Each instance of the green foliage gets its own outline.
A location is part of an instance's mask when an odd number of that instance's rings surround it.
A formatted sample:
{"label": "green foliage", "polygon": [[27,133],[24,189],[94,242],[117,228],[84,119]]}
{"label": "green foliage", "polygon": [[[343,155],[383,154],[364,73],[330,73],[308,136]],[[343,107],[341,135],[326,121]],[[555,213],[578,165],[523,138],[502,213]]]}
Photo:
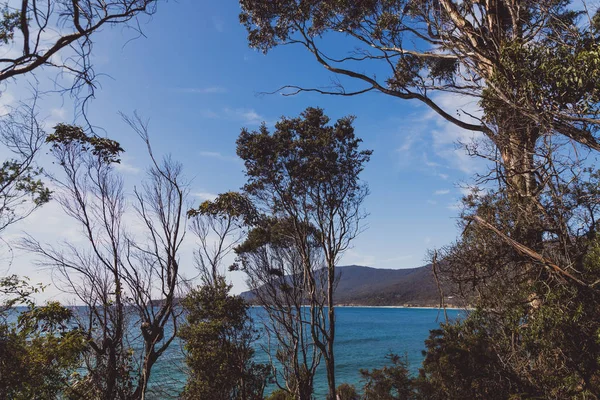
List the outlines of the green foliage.
{"label": "green foliage", "polygon": [[[336,284],[336,262],[361,230],[361,222],[365,215],[361,208],[368,191],[367,185],[360,180],[360,176],[373,151],[360,149],[362,140],[355,135],[352,116],[342,117],[332,124],[322,109],[309,107],[296,118],[281,118],[271,132],[264,123],[257,131],[242,130],[237,141],[237,154],[244,162],[247,179],[242,191],[254,202],[254,208],[264,213],[251,228],[246,241],[236,248],[241,267],[247,273],[255,288],[270,286],[272,290],[259,301],[265,305],[275,305],[267,311],[274,321],[282,320],[274,315],[286,315],[289,321],[301,321],[293,315],[294,306],[307,303],[312,315],[320,315],[307,323],[314,324],[306,336],[298,332],[305,329],[304,321],[296,326],[291,322],[282,323],[289,335],[279,335],[277,340],[289,364],[282,368],[282,374],[289,390],[302,399],[310,398],[316,365],[322,356],[326,366],[329,389],[328,398],[336,399],[334,352],[335,332],[333,294]],[[281,276],[288,274],[300,278],[296,283],[281,282]],[[328,307],[326,313],[322,310],[326,303]],[[301,344],[295,342],[299,336]],[[273,330],[281,328],[274,325]]]}
{"label": "green foliage", "polygon": [[269,396],[264,399],[266,400],[295,400],[295,398],[293,395],[282,389],[278,389],[274,391],[269,395]]}
{"label": "green foliage", "polygon": [[[0,326],[0,398],[21,399],[54,399],[68,390],[71,384],[72,376],[81,363],[81,357],[86,348],[87,342],[80,330],[72,327],[73,313],[56,302],[50,302],[42,306],[36,306],[31,299],[31,295],[41,290],[40,286],[29,286],[28,281],[12,276],[1,279],[0,290],[8,297],[3,305]],[[17,313],[11,307],[20,304],[27,304],[27,310],[20,313],[16,323],[8,321],[9,313]]]}
{"label": "green foliage", "polygon": [[206,285],[191,291],[182,302],[187,315],[187,322],[181,329],[179,335],[185,344],[186,360],[189,370],[189,378],[182,396],[186,399],[212,399],[216,400],[243,399],[261,399],[268,375],[268,366],[252,362],[254,351],[252,346],[257,334],[248,315],[248,306],[242,298],[228,294],[231,288],[222,277],[218,277],[214,285]]}
{"label": "green foliage", "polygon": [[96,136],[90,136],[85,133],[82,128],[77,126],[64,124],[59,124],[54,127],[55,133],[47,135],[46,142],[51,144],[53,149],[58,149],[62,147],[72,146],[76,146],[83,152],[89,152],[93,155],[98,157],[102,161],[107,164],[114,163],[120,163],[119,155],[124,151],[118,142],[113,140]]}
{"label": "green foliage", "polygon": [[191,218],[200,215],[223,218],[228,218],[240,219],[247,225],[252,225],[258,217],[255,209],[251,201],[244,194],[233,192],[227,192],[219,195],[213,202],[208,200],[204,202],[196,209],[192,209],[187,212],[188,217]]}
{"label": "green foliage", "polygon": [[270,187],[277,186],[287,188],[284,201],[289,200],[290,195],[301,198],[323,186],[330,188],[331,192],[322,199],[324,203],[333,207],[335,202],[342,201],[335,189],[348,193],[349,199],[344,199],[350,201],[355,195],[360,184],[357,178],[372,154],[371,150],[359,150],[359,145],[363,141],[355,136],[352,124],[355,117],[345,117],[338,120],[333,126],[328,125],[329,119],[320,108],[308,108],[297,118],[284,118],[275,124],[275,131],[271,134],[264,124],[258,131],[251,132],[244,129],[237,140],[237,154],[244,160],[249,181],[243,189],[253,196]]}
{"label": "green foliage", "polygon": [[339,400],[360,400],[360,397],[354,386],[346,383],[340,384],[337,388],[336,392]]}
{"label": "green foliage", "polygon": [[598,173],[589,169],[576,176],[558,184],[557,192],[541,193],[539,206],[544,207],[546,217],[539,228],[546,231],[545,240],[537,243],[535,249],[519,250],[495,232],[478,225],[469,215],[474,215],[489,221],[508,237],[514,237],[524,222],[516,223],[514,209],[504,194],[492,192],[485,195],[468,197],[465,228],[461,241],[443,250],[444,262],[441,266],[442,274],[464,290],[475,289],[477,297],[472,298],[478,307],[462,321],[444,325],[438,330],[434,330],[426,343],[427,352],[419,380],[419,390],[432,399],[458,399],[555,398],[586,399],[600,392],[600,343],[597,336],[600,331],[600,295],[596,286],[600,279],[600,266],[597,216],[600,209]]}
{"label": "green foliage", "polygon": [[5,3],[2,7],[0,22],[0,39],[4,44],[8,44],[13,40],[14,36],[15,29],[19,27],[21,16],[20,11],[11,8]]}
{"label": "green foliage", "polygon": [[51,192],[40,179],[44,173],[43,169],[36,165],[37,154],[41,148],[45,135],[44,131],[36,119],[35,105],[31,107],[22,104],[15,108],[11,108],[9,112],[0,118],[0,144],[10,152],[10,157],[0,163],[0,198],[2,205],[0,209],[0,231],[12,224],[28,216],[35,210],[50,200]]}
{"label": "green foliage", "polygon": [[23,166],[22,162],[15,160],[6,160],[0,166],[0,196],[4,204],[0,211],[0,230],[8,225],[13,223],[23,218],[28,215],[30,211],[23,210],[22,207],[28,202],[32,203],[32,210],[48,202],[51,197],[51,192],[39,178],[44,171],[40,168],[36,168],[29,166]]}
{"label": "green foliage", "polygon": [[412,398],[412,381],[409,374],[407,359],[391,353],[388,357],[392,365],[370,371],[366,370],[361,370],[361,375],[366,381],[363,388],[363,400],[407,400]]}

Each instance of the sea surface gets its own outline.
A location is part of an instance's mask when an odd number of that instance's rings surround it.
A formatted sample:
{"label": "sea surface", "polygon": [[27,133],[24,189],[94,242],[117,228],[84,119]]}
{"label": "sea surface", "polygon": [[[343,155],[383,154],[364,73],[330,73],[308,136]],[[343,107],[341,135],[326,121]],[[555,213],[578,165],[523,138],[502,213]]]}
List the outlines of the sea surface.
{"label": "sea surface", "polygon": [[[336,363],[336,384],[347,383],[362,387],[360,369],[369,369],[380,368],[390,363],[386,356],[391,353],[407,356],[411,371],[416,373],[423,359],[422,352],[425,348],[424,343],[428,336],[430,330],[437,328],[444,317],[442,312],[436,309],[367,307],[338,307],[336,311],[337,320],[335,349]],[[184,362],[180,343],[174,342],[169,350],[153,369],[153,388],[161,387],[164,391],[154,394],[154,398],[166,398],[179,391],[185,381]],[[315,380],[315,399],[324,399],[327,391],[327,380],[322,361]],[[257,347],[256,362],[268,362],[268,357],[263,350]],[[446,310],[450,319],[460,318],[466,312],[457,310]],[[260,320],[260,308],[253,308],[251,312]],[[269,390],[273,390],[272,385]]]}

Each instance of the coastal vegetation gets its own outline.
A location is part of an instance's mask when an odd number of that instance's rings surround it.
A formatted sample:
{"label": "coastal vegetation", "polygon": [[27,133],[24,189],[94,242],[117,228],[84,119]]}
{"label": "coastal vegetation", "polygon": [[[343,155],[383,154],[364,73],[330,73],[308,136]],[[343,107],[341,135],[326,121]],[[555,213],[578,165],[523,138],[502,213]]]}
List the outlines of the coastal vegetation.
{"label": "coastal vegetation", "polygon": [[[457,241],[431,251],[427,274],[439,305],[466,305],[470,309],[460,320],[445,319],[425,340],[424,360],[415,373],[403,355],[391,353],[379,369],[361,370],[362,388],[336,380],[336,305],[349,293],[340,293],[340,260],[364,229],[368,214],[364,208],[369,191],[362,174],[375,154],[361,144],[368,131],[356,128],[353,115],[332,121],[321,107],[311,107],[254,130],[242,128],[235,145],[246,178],[242,186],[193,205],[183,165],[168,155],[157,155],[150,139],[148,122],[136,114],[120,117],[136,135],[150,162],[144,179],[128,192],[121,164],[127,149],[89,121],[88,111],[98,84],[92,62],[93,42],[103,27],[127,27],[142,34],[138,18],[156,13],[158,0],[28,0],[4,3],[0,26],[0,45],[16,49],[0,60],[0,81],[26,82],[31,73],[43,70],[72,76],[62,91],[74,96],[79,123],[58,122],[49,128],[40,120],[38,99],[49,94],[35,91],[31,101],[8,109],[0,124],[0,142],[9,155],[0,167],[0,235],[54,201],[78,228],[78,236],[59,245],[46,244],[26,233],[15,245],[52,271],[55,285],[83,308],[52,301],[39,305],[34,299],[46,288],[13,274],[0,278],[0,399],[141,399],[160,398],[209,399],[313,399],[315,376],[324,368],[328,400],[555,399],[594,399],[600,396],[600,175],[592,159],[600,147],[600,13],[564,0],[523,1],[383,0],[360,1],[240,0],[240,19],[251,47],[267,53],[283,45],[306,52],[337,78],[331,87],[286,85],[277,90],[287,96],[313,94],[347,97],[376,92],[395,100],[415,100],[457,128],[479,135],[464,151],[488,161],[490,169],[473,176],[475,189],[464,195],[459,210]],[[186,383],[153,382],[157,364],[178,341],[184,345]],[[228,271],[245,273],[252,301],[264,310],[263,327],[253,321],[247,299],[231,294]],[[387,301],[398,294],[391,282],[364,284],[362,301]],[[442,95],[464,96],[477,104],[478,112],[455,115]],[[324,40],[343,34],[336,51],[347,49],[346,56],[332,55]],[[194,260],[184,258],[185,237],[191,232],[195,241]],[[258,362],[256,342],[266,337],[267,363]],[[199,276],[185,277],[180,266],[194,262]],[[367,281],[362,271],[355,272],[354,281]],[[424,281],[408,278],[399,282],[408,285]]]}

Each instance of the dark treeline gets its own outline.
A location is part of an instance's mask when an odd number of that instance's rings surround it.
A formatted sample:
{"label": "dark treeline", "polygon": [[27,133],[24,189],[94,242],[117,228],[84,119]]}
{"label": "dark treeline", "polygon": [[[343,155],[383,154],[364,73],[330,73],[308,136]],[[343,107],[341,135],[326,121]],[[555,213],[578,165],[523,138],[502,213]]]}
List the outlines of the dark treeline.
{"label": "dark treeline", "polygon": [[[52,200],[83,229],[82,240],[54,248],[26,235],[17,245],[38,256],[42,265],[51,268],[62,290],[86,307],[86,313],[76,314],[55,301],[37,305],[32,298],[44,288],[15,275],[0,279],[0,399],[136,399],[176,397],[194,399],[264,399],[267,384],[277,386],[268,399],[312,399],[316,367],[325,366],[329,400],[376,399],[597,399],[600,395],[600,234],[600,173],[587,158],[599,149],[600,15],[565,0],[524,1],[382,0],[361,1],[241,0],[240,20],[248,32],[248,45],[265,52],[288,43],[306,52],[341,81],[333,88],[286,86],[280,89],[288,96],[314,91],[324,95],[356,96],[375,91],[393,98],[419,101],[457,127],[482,134],[482,140],[466,149],[472,156],[485,158],[493,168],[472,178],[478,189],[463,198],[457,241],[429,254],[441,302],[450,295],[473,308],[461,321],[446,321],[425,340],[424,361],[416,375],[411,375],[405,358],[392,353],[382,369],[361,371],[364,385],[359,388],[336,380],[334,343],[336,336],[334,295],[338,279],[337,262],[364,228],[367,185],[360,178],[373,153],[363,148],[350,115],[333,122],[317,106],[254,131],[242,129],[237,141],[237,154],[244,163],[245,185],[188,209],[188,187],[181,165],[170,157],[154,155],[147,123],[138,116],[122,116],[147,149],[150,164],[145,181],[128,195],[116,167],[124,150],[118,142],[96,134],[90,125],[57,124],[49,134],[39,124],[36,101],[14,109],[0,122],[0,140],[13,156],[0,166],[0,233]],[[2,46],[17,44],[23,55],[1,61],[0,80],[17,79],[39,67],[67,69],[75,74],[71,91],[85,109],[96,85],[90,58],[95,33],[104,26],[134,26],[137,16],[154,14],[156,0],[82,1],[30,0],[15,8],[6,4],[0,27]],[[268,318],[264,330],[272,359],[266,365],[255,362],[253,345],[259,335],[242,297],[231,295],[225,269],[241,270]],[[178,336],[185,346],[187,382],[181,393],[164,393],[149,384],[156,363]],[[186,279],[180,271],[183,239],[190,231],[197,243],[193,261],[199,272],[199,282]],[[482,114],[457,116],[439,101],[441,93],[474,98]],[[31,34],[59,21],[66,33],[48,50]],[[347,56],[328,55],[321,47],[323,38],[343,34],[350,46]],[[79,48],[74,64],[57,65],[52,56],[68,45]],[[58,172],[49,176],[37,162],[41,148],[48,148]],[[14,323],[7,317],[16,304],[27,307]],[[123,220],[129,214],[140,227],[134,236]],[[144,343],[139,351],[131,350],[134,340]]]}

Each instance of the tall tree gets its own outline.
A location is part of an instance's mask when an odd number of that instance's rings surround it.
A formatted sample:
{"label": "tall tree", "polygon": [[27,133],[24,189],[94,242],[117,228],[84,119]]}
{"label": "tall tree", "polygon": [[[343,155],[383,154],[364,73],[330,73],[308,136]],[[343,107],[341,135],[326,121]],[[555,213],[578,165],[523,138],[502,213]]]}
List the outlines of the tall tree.
{"label": "tall tree", "polygon": [[205,201],[196,209],[189,210],[188,215],[191,220],[191,229],[199,240],[199,247],[195,255],[196,265],[200,273],[201,286],[190,290],[182,303],[186,312],[186,322],[181,329],[180,336],[185,344],[187,365],[189,369],[188,381],[182,395],[186,399],[201,399],[205,398],[247,400],[262,399],[267,380],[270,375],[269,365],[256,363],[253,359],[255,352],[253,346],[258,336],[249,310],[249,306],[242,297],[230,294],[231,286],[225,280],[224,263],[235,247],[240,243],[255,212],[247,198],[235,192],[220,194],[214,201]]}
{"label": "tall tree", "polygon": [[[91,356],[86,365],[88,373],[86,378],[95,395],[108,399],[144,399],[148,391],[152,368],[177,335],[177,320],[179,313],[174,303],[180,287],[179,251],[185,232],[185,209],[187,186],[183,179],[181,166],[167,157],[161,162],[156,160],[151,149],[146,125],[139,120],[129,120],[147,146],[152,164],[142,189],[134,189],[134,207],[142,234],[136,236],[127,231],[123,222],[127,208],[122,179],[113,169],[123,150],[116,141],[85,134],[79,126],[58,125],[54,134],[48,137],[52,151],[63,171],[63,178],[56,181],[58,194],[57,198],[64,211],[80,225],[85,241],[76,244],[68,243],[62,249],[42,244],[30,237],[23,242],[23,246],[41,257],[40,264],[53,268],[62,285],[61,289],[77,298],[80,303],[87,306],[79,321],[80,328],[87,336]],[[138,352],[132,352],[128,344],[137,331],[144,347]],[[164,329],[169,323],[173,329]]]}
{"label": "tall tree", "polygon": [[309,242],[312,247],[310,264],[317,283],[316,294],[310,297],[304,279],[305,264],[294,243],[294,233],[291,220],[279,220],[271,218],[264,218],[254,226],[243,243],[236,248],[237,257],[235,267],[245,272],[247,276],[247,283],[252,292],[253,302],[261,305],[267,318],[264,324],[268,340],[265,350],[267,354],[272,355],[271,363],[274,371],[276,385],[294,398],[301,400],[309,400],[313,398],[313,390],[314,378],[321,361],[321,355],[311,335],[315,321],[311,321],[311,315],[317,315],[317,325],[326,327],[327,281],[327,272],[324,266],[322,253],[314,230]]}
{"label": "tall tree", "polygon": [[[600,150],[600,140],[598,135],[600,80],[599,16],[595,13],[575,9],[569,0],[518,1],[498,0],[474,1],[434,0],[395,0],[339,1],[287,0],[268,2],[257,0],[241,0],[240,19],[247,29],[249,45],[266,52],[279,45],[292,44],[303,46],[323,67],[342,78],[333,90],[287,86],[287,94],[309,91],[342,96],[352,96],[374,91],[402,99],[420,101],[448,121],[466,130],[483,133],[493,144],[499,155],[488,154],[502,166],[500,178],[507,183],[513,207],[529,222],[519,226],[515,239],[533,247],[540,244],[539,209],[535,203],[543,181],[539,177],[540,163],[535,161],[541,138],[562,137],[595,150]],[[437,95],[445,93],[454,94],[478,101],[482,114],[480,118],[468,114],[466,119],[455,116],[454,110],[446,108]],[[343,37],[339,47],[324,46],[323,39],[336,36]],[[338,52],[347,43],[349,47],[346,55]]]}
{"label": "tall tree", "polygon": [[253,362],[254,350],[252,346],[258,336],[248,312],[248,306],[243,298],[229,294],[232,285],[228,285],[223,276],[216,276],[215,280],[191,291],[186,297],[183,302],[187,317],[186,323],[181,328],[180,336],[185,344],[187,364],[189,368],[188,381],[182,395],[183,399],[256,400],[262,399],[268,374],[268,367]]}
{"label": "tall tree", "polygon": [[[302,275],[309,303],[318,303],[320,283],[313,263],[315,248],[322,253],[326,275],[325,279],[327,312],[325,316],[317,314],[318,308],[311,308],[310,322],[312,338],[326,364],[330,399],[336,399],[334,342],[335,338],[335,318],[334,293],[336,282],[336,266],[341,256],[361,230],[361,222],[365,215],[361,205],[368,192],[366,185],[358,178],[371,154],[370,150],[359,150],[361,140],[355,136],[352,117],[341,118],[333,125],[329,125],[329,118],[319,108],[308,108],[297,118],[282,118],[276,125],[272,134],[264,124],[258,131],[242,130],[237,142],[237,154],[244,160],[248,181],[243,190],[254,203],[256,209],[265,210],[269,216],[289,222],[290,228],[287,234],[295,246],[302,263]],[[317,247],[313,245],[312,238],[316,238]],[[319,322],[319,318],[324,318],[325,324]]]}

